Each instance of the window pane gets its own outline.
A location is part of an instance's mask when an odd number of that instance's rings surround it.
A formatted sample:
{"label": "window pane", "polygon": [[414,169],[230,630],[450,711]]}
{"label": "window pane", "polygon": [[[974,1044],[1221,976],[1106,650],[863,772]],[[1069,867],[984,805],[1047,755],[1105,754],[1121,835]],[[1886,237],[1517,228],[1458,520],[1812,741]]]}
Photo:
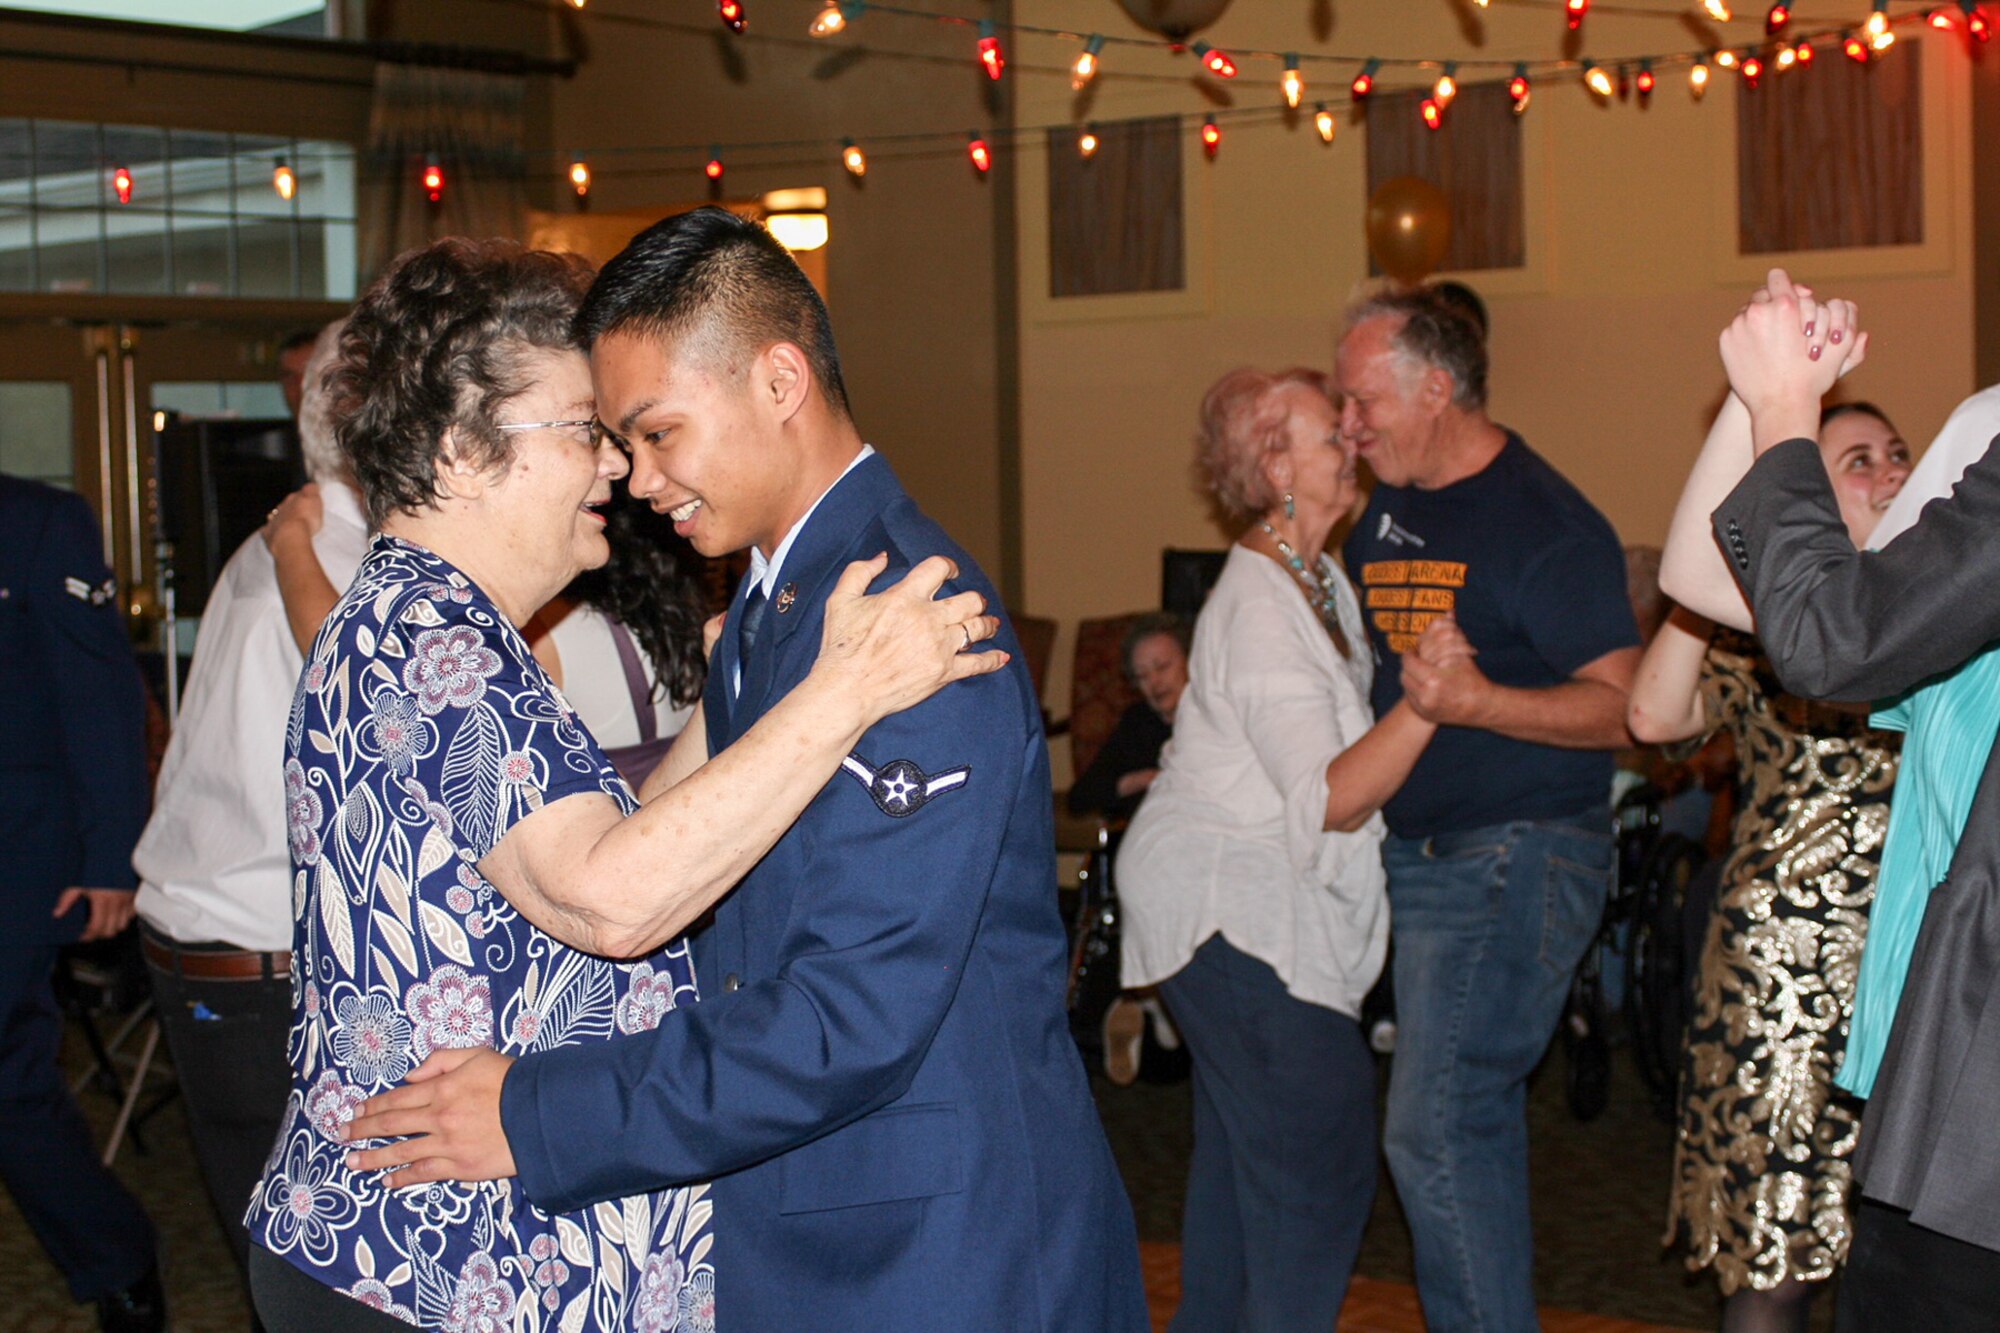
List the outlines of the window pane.
{"label": "window pane", "polygon": [[231,295],[230,268],[231,233],[226,219],[188,218],[176,214],[172,239],[175,292],[181,296],[226,297]]}
{"label": "window pane", "polygon": [[[109,292],[227,298],[351,298],[355,289],[355,171],[352,145],[218,132],[0,118],[0,291]],[[289,168],[293,198],[281,195],[274,172],[281,161]],[[113,180],[121,167],[129,179],[129,199],[118,203]]]}
{"label": "window pane", "polygon": [[9,7],[30,11],[106,19],[137,21],[231,31],[251,31],[300,36],[329,36],[329,6],[325,0],[9,0]]}
{"label": "window pane", "polygon": [[173,412],[184,418],[215,419],[262,419],[284,421],[291,418],[280,387],[274,380],[232,382],[158,382],[152,388],[152,410]]}
{"label": "window pane", "polygon": [[0,382],[0,471],[69,488],[73,480],[73,430],[71,414],[70,386],[64,382],[15,382]]}
{"label": "window pane", "polygon": [[244,216],[292,217],[297,209],[296,194],[292,201],[285,200],[274,186],[273,175],[278,162],[282,160],[297,170],[292,160],[298,155],[290,139],[240,135],[235,137],[234,149],[236,170],[235,197],[237,211]]}
{"label": "window pane", "polygon": [[301,295],[307,298],[349,302],[357,297],[357,272],[355,226],[350,222],[304,223],[300,233],[303,272],[309,279]]}
{"label": "window pane", "polygon": [[32,234],[32,216],[26,209],[0,206],[0,291],[27,292],[36,290],[33,261]]}
{"label": "window pane", "polygon": [[1862,64],[1835,60],[1809,78],[1777,78],[1756,94],[1737,97],[1739,252],[1747,254],[1920,243],[1924,240],[1921,90],[1923,43],[1900,45],[1889,59]]}
{"label": "window pane", "polygon": [[[1366,144],[1368,197],[1387,180],[1405,176],[1419,177],[1438,187],[1447,198],[1450,218],[1449,247],[1441,267],[1448,271],[1520,268],[1526,261],[1521,123],[1503,82],[1467,84],[1453,101],[1440,131],[1426,128],[1417,110],[1427,91],[1419,89],[1377,94],[1368,103]],[[1371,258],[1371,274],[1382,272]]]}
{"label": "window pane", "polygon": [[289,221],[242,219],[237,226],[238,263],[238,295],[244,297],[291,297],[297,293],[294,268],[294,227]]}

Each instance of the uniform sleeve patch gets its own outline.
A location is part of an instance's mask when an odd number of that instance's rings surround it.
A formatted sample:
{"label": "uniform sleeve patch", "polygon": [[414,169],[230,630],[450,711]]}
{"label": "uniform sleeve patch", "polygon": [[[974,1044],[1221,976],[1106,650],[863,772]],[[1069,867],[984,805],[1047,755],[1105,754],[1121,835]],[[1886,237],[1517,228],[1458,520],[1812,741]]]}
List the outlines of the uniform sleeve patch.
{"label": "uniform sleeve patch", "polygon": [[69,595],[92,605],[103,605],[115,600],[117,587],[115,578],[106,578],[100,583],[94,584],[70,575],[64,579],[64,589]]}
{"label": "uniform sleeve patch", "polygon": [[856,754],[850,754],[842,763],[842,768],[856,779],[883,813],[893,818],[903,818],[912,815],[936,798],[967,783],[971,770],[969,766],[956,767],[934,775],[926,774],[913,760],[897,759],[876,767]]}

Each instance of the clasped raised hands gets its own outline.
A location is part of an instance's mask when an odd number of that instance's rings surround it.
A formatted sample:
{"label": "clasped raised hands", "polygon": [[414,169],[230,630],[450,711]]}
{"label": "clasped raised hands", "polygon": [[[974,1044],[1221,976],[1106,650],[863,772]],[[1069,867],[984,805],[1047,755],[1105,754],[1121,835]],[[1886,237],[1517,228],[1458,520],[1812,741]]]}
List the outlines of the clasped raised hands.
{"label": "clasped raised hands", "polygon": [[1810,287],[1794,283],[1784,269],[1772,269],[1763,288],[1758,289],[1720,336],[1720,352],[1733,389],[1753,414],[1760,450],[1782,438],[1816,435],[1820,401],[1840,377],[1858,367],[1865,358],[1869,335],[1860,330],[1854,302],[1836,299],[1818,300]]}
{"label": "clasped raised hands", "polygon": [[1479,726],[1492,683],[1474,663],[1477,653],[1454,618],[1447,615],[1432,621],[1412,649],[1402,655],[1402,680],[1405,698],[1420,717],[1440,725]]}

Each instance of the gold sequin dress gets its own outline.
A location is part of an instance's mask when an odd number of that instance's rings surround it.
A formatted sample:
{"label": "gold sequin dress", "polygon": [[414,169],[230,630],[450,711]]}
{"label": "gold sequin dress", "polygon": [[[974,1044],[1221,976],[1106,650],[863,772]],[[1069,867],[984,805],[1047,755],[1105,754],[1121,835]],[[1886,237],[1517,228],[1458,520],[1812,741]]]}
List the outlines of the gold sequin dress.
{"label": "gold sequin dress", "polygon": [[1690,1270],[1713,1266],[1723,1294],[1829,1277],[1844,1259],[1850,1237],[1850,1166],[1862,1104],[1831,1083],[1845,1044],[1901,738],[1867,728],[1865,716],[1786,695],[1754,640],[1720,632],[1704,664],[1701,688],[1710,726],[1731,731],[1739,754],[1739,812],[1701,955],[1690,1025],[1668,1236],[1686,1235]]}

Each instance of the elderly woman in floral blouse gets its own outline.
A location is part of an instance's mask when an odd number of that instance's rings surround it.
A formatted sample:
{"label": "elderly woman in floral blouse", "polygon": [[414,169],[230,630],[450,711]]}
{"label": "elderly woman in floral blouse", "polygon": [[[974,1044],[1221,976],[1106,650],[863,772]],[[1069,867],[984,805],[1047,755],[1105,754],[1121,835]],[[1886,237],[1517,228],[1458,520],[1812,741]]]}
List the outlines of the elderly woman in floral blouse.
{"label": "elderly woman in floral blouse", "polygon": [[517,628],[579,572],[608,558],[600,509],[627,463],[595,426],[589,366],[568,332],[589,274],[574,261],[505,244],[449,240],[402,257],[362,300],[347,328],[332,383],[348,414],[341,431],[378,537],[314,644],[292,708],[284,763],[295,905],[291,1108],[248,1216],[256,1306],[267,1328],[323,1333],[411,1324],[457,1330],[712,1330],[715,1304],[708,1203],[701,1188],[660,1191],[551,1217],[502,1181],[391,1192],[347,1166],[343,1130],[359,1102],[404,1080],[434,1051],[485,1045],[519,1053],[652,1028],[669,1009],[697,998],[685,943],[670,943],[763,855],[828,779],[867,726],[957,679],[998,668],[1005,655],[958,651],[995,631],[973,594],[933,602],[949,565],[930,561],[880,597],[860,595],[881,562],[854,565],[828,604],[824,650],[814,671],[750,733],[710,761],[699,712],[636,799],[530,653]]}

